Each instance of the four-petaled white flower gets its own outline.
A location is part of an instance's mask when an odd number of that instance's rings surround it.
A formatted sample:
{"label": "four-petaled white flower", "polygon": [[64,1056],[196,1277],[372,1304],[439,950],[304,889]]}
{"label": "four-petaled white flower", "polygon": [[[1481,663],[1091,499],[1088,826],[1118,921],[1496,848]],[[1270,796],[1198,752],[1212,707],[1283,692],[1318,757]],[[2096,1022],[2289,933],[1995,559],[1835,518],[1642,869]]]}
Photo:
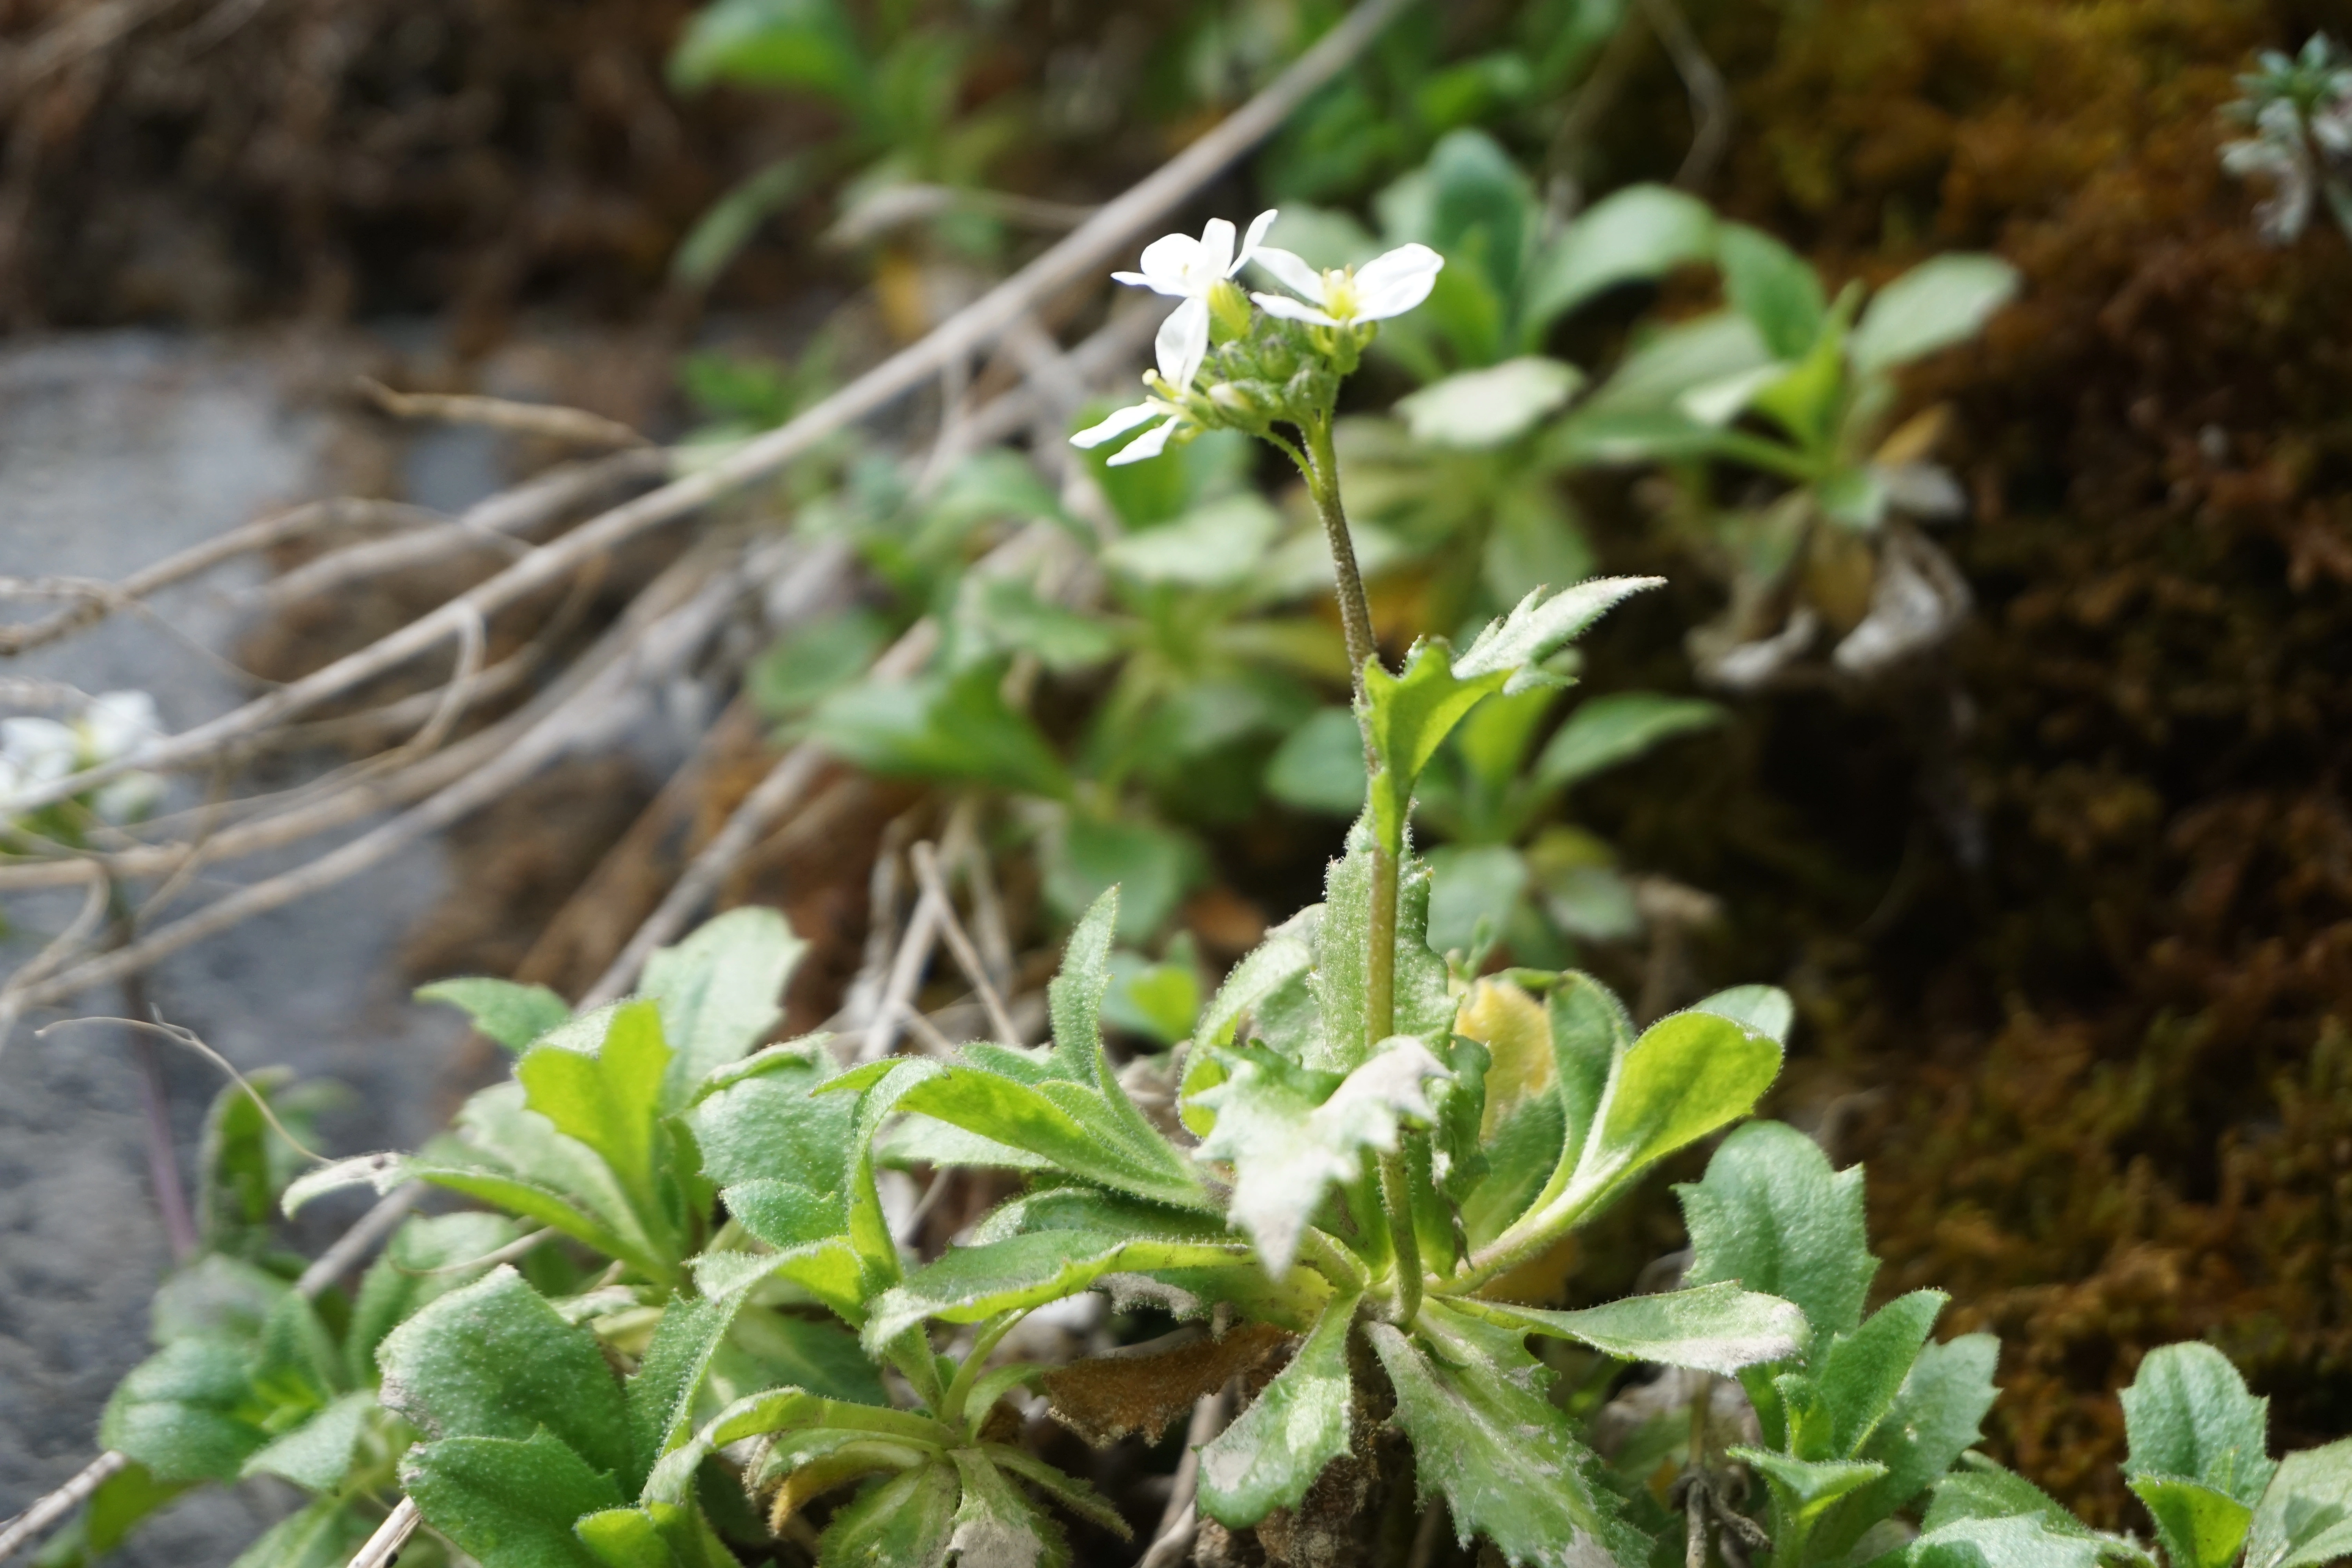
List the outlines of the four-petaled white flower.
{"label": "four-petaled white flower", "polygon": [[1223,218],[1210,219],[1198,240],[1187,235],[1167,235],[1153,242],[1141,253],[1139,272],[1119,271],[1112,275],[1117,281],[1150,289],[1182,301],[1160,327],[1154,343],[1160,374],[1177,395],[1188,390],[1207,352],[1210,335],[1210,293],[1259,253],[1261,243],[1277,214],[1270,208],[1255,218],[1236,254],[1234,225]]}
{"label": "four-petaled white flower", "polygon": [[1444,258],[1426,245],[1410,243],[1358,267],[1318,271],[1292,252],[1270,246],[1257,248],[1254,259],[1285,286],[1311,303],[1304,304],[1284,296],[1255,292],[1252,297],[1268,314],[1328,328],[1390,319],[1414,309],[1429,296]]}
{"label": "four-petaled white flower", "polygon": [[1236,254],[1234,225],[1223,218],[1210,220],[1200,237],[1171,234],[1153,242],[1142,251],[1139,272],[1116,271],[1113,279],[1182,300],[1160,329],[1155,341],[1157,366],[1165,397],[1153,397],[1115,411],[1100,423],[1071,437],[1072,444],[1089,450],[1158,419],[1163,421],[1134,440],[1109,459],[1110,466],[1122,466],[1158,457],[1185,422],[1185,409],[1169,399],[1183,395],[1196,376],[1209,347],[1212,292],[1259,253],[1261,242],[1277,215],[1271,209],[1255,218]]}

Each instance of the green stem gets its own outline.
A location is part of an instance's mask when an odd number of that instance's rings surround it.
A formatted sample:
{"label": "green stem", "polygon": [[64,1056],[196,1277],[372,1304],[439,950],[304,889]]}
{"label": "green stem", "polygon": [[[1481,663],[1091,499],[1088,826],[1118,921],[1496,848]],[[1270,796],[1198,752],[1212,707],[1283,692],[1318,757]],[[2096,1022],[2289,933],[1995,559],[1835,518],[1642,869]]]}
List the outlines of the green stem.
{"label": "green stem", "polygon": [[1326,531],[1335,565],[1338,600],[1350,666],[1360,695],[1363,669],[1377,657],[1365,592],[1340,496],[1338,467],[1328,418],[1319,418],[1302,431],[1307,441],[1306,475],[1311,494]]}
{"label": "green stem", "polygon": [[1403,1152],[1400,1150],[1381,1156],[1380,1167],[1382,1195],[1388,1214],[1395,1256],[1393,1300],[1396,1323],[1410,1326],[1416,1319],[1422,1304],[1423,1267],[1412,1222],[1410,1187]]}
{"label": "green stem", "polygon": [[[1378,658],[1364,587],[1340,494],[1338,465],[1328,417],[1318,418],[1303,427],[1309,462],[1303,468],[1328,538],[1335,567],[1337,596],[1360,711],[1366,671]],[[1371,850],[1372,882],[1368,923],[1366,1046],[1372,1048],[1394,1033],[1394,990],[1400,868],[1397,850],[1376,840]],[[1396,1321],[1410,1324],[1418,1314],[1423,1292],[1423,1266],[1413,1223],[1404,1156],[1398,1151],[1381,1158],[1381,1194],[1391,1244]],[[1378,766],[1367,731],[1367,767]]]}
{"label": "green stem", "polygon": [[953,1426],[963,1420],[964,1407],[975,1382],[994,1347],[1026,1314],[1026,1309],[1007,1311],[983,1323],[976,1333],[974,1344],[962,1362],[938,1406],[940,1419]]}

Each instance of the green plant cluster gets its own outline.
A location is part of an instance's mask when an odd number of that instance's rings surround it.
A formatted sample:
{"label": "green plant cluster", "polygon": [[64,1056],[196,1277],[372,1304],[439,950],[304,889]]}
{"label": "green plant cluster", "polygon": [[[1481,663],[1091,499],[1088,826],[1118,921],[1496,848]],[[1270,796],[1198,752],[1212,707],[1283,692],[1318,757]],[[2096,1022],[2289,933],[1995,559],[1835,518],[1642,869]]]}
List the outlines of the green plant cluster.
{"label": "green plant cluster", "polygon": [[[1153,1429],[1247,1369],[1254,1397],[1198,1454],[1201,1512],[1291,1562],[1281,1542],[1354,1527],[1383,1430],[1401,1437],[1422,1502],[1514,1565],[1705,1563],[1712,1542],[1768,1552],[1775,1568],[2084,1568],[2114,1559],[2190,1568],[2306,1568],[2352,1547],[2352,1442],[2272,1460],[2264,1411],[2216,1352],[2187,1345],[2151,1355],[2126,1399],[2131,1484],[2158,1523],[2157,1548],[2089,1529],[1970,1450],[1993,1396],[1990,1339],[1931,1340],[1943,1296],[1916,1290],[1870,1312],[1861,1183],[1791,1129],[1759,1122],[1733,1131],[1682,1199],[1693,1246],[1680,1287],[1566,1311],[1521,1302],[1521,1282],[1667,1157],[1745,1119],[1780,1072],[1792,1006],[1774,987],[1739,987],[1638,1028],[1604,984],[1576,970],[1525,968],[1483,982],[1429,943],[1433,875],[1414,850],[1409,818],[1434,760],[1483,710],[1558,687],[1560,651],[1651,579],[1600,579],[1527,597],[1462,643],[1425,637],[1391,670],[1370,645],[1330,437],[1339,382],[1381,319],[1416,305],[1436,270],[1412,244],[1352,271],[1271,267],[1317,307],[1260,294],[1261,316],[1234,310],[1222,275],[1202,287],[1202,341],[1164,342],[1147,419],[1171,422],[1160,446],[1253,428],[1297,462],[1336,559],[1364,765],[1362,809],[1325,892],[1240,963],[1149,1076],[1175,1087],[1167,1116],[1140,1103],[1104,1037],[1121,897],[1111,889],[1085,910],[1048,992],[1049,1044],[972,1043],[942,1055],[845,1063],[823,1037],[763,1046],[801,945],[772,911],[735,910],[648,963],[639,996],[577,1016],[546,990],[481,980],[436,989],[517,1055],[513,1079],[474,1096],[447,1138],[310,1171],[284,1189],[289,1212],[335,1188],[426,1182],[507,1212],[411,1220],[352,1303],[308,1299],[263,1269],[251,1310],[173,1328],[110,1406],[103,1439],[137,1461],[110,1519],[163,1488],[264,1469],[308,1486],[319,1500],[248,1556],[248,1566],[331,1561],[401,1487],[437,1538],[490,1568],[718,1568],[821,1528],[818,1563],[988,1568],[1070,1562],[1064,1515],[1122,1534],[1126,1520],[1090,1487],[1019,1441],[1035,1400],[1078,1426],[1069,1369],[998,1353],[1034,1312],[1094,1290],[1209,1326],[1196,1346],[1086,1366],[1124,1397],[1120,1430]],[[877,1181],[887,1164],[1009,1172],[1023,1184],[936,1258],[911,1256]],[[1591,1398],[1627,1363],[1696,1373],[1687,1408],[1654,1420],[1604,1459],[1591,1437]],[[1278,421],[1214,395],[1237,342],[1325,359],[1328,374],[1287,377]],[[1570,1346],[1594,1374],[1566,1399],[1533,1340]],[[1744,1392],[1735,1442],[1717,1441],[1716,1379]],[[1214,231],[1176,251],[1231,260]],[[244,1155],[241,1194],[274,1184]]]}

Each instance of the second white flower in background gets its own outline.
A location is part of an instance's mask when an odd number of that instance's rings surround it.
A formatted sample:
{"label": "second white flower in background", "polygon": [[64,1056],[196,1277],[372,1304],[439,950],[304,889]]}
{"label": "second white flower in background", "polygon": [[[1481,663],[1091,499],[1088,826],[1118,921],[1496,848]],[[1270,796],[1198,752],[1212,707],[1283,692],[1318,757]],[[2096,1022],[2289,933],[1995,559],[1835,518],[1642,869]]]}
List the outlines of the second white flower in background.
{"label": "second white flower in background", "polygon": [[1356,267],[1318,271],[1296,254],[1275,247],[1260,247],[1254,256],[1255,262],[1309,304],[1280,295],[1254,293],[1252,299],[1271,315],[1319,326],[1337,327],[1392,318],[1412,310],[1428,297],[1445,259],[1427,245],[1410,243]]}

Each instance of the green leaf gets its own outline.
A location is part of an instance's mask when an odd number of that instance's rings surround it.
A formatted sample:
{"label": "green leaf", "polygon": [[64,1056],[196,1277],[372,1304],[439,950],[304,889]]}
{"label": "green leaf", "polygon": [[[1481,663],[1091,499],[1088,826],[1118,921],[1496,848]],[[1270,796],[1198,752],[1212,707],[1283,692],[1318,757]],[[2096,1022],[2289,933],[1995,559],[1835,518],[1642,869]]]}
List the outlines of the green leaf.
{"label": "green leaf", "polygon": [[1722,724],[1728,714],[1720,705],[1701,700],[1673,698],[1648,692],[1623,692],[1593,698],[1580,704],[1542,750],[1535,767],[1535,778],[1545,788],[1565,788],[1641,755],[1672,737]]}
{"label": "green leaf", "polygon": [[1282,531],[1281,515],[1254,491],[1244,491],[1196,509],[1174,521],[1128,533],[1103,550],[1103,563],[1116,573],[1139,582],[1204,588],[1236,586],[1247,583]]}
{"label": "green leaf", "polygon": [[2279,1465],[2253,1513],[2243,1568],[2309,1568],[2352,1553],[2352,1439],[2287,1456]]}
{"label": "green leaf", "polygon": [[1510,678],[1508,670],[1494,669],[1471,679],[1460,679],[1443,642],[1423,642],[1412,647],[1400,674],[1391,675],[1374,660],[1362,672],[1365,726],[1375,760],[1369,784],[1371,816],[1380,843],[1392,855],[1402,854],[1406,822],[1419,775],[1451,731],[1483,698],[1503,689]]}
{"label": "green leaf", "polygon": [[1931,1533],[1952,1522],[2020,1517],[2034,1519],[2058,1532],[2091,1537],[2095,1534],[2063,1506],[2026,1479],[1979,1455],[1968,1455],[1964,1461],[1968,1468],[1936,1482],[1932,1501],[1922,1522],[1923,1531]]}
{"label": "green leaf", "polygon": [[1581,1342],[1621,1360],[1649,1362],[1726,1373],[1759,1363],[1791,1359],[1801,1354],[1809,1331],[1801,1313],[1792,1304],[1724,1283],[1660,1294],[1631,1297],[1592,1308],[1569,1311],[1549,1310],[1501,1303],[1464,1300],[1460,1310],[1526,1331]]}
{"label": "green leaf", "polygon": [[1666,413],[1689,390],[1772,362],[1775,357],[1753,324],[1737,311],[1722,311],[1671,325],[1642,340],[1612,374],[1567,423],[1571,426],[1601,416]]}
{"label": "green leaf", "polygon": [[2127,1483],[2148,1509],[2168,1562],[2175,1568],[2231,1568],[2247,1538],[2253,1510],[2234,1497],[2183,1478],[2140,1474]]}
{"label": "green leaf", "polygon": [[656,951],[646,963],[639,991],[658,1005],[663,1036],[674,1054],[665,1075],[661,1109],[677,1110],[709,1073],[741,1059],[756,1047],[782,1018],[781,995],[808,945],[795,936],[781,912],[752,905],[731,910],[705,923],[680,943]]}
{"label": "green leaf", "polygon": [[1490,623],[1452,663],[1452,675],[1458,681],[1475,681],[1498,673],[1523,679],[1526,672],[1582,633],[1616,605],[1637,593],[1663,585],[1665,579],[1654,577],[1595,578],[1546,596],[1542,588],[1529,593],[1508,615]]}
{"label": "green leaf", "polygon": [[974,1064],[975,1053],[966,1052],[966,1059],[941,1067],[927,1064],[928,1075],[907,1089],[898,1108],[934,1117],[998,1142],[1050,1159],[1070,1174],[1148,1199],[1184,1208],[1202,1208],[1208,1202],[1189,1161],[1154,1131],[1136,1129],[1140,1113],[1115,1109],[1093,1085],[1055,1077],[1031,1085]]}
{"label": "green leaf", "polygon": [[383,1404],[434,1436],[499,1438],[521,1442],[542,1431],[579,1455],[592,1470],[618,1474],[629,1468],[629,1423],[624,1394],[590,1331],[568,1323],[513,1270],[504,1265],[478,1283],[440,1297],[388,1336],[380,1352]]}
{"label": "green leaf", "polygon": [[1692,1010],[1717,1014],[1775,1040],[1785,1047],[1794,1019],[1793,1001],[1780,987],[1764,984],[1748,984],[1719,991],[1692,1005]]}
{"label": "green leaf", "polygon": [[1525,285],[1521,310],[1528,331],[1538,334],[1549,321],[1609,289],[1627,282],[1654,279],[1676,267],[1708,258],[1715,251],[1717,219],[1704,202],[1663,185],[1643,184],[1622,187],[1584,211],[1537,260]]}
{"label": "green leaf", "polygon": [[881,775],[966,782],[1060,799],[1070,795],[1069,778],[1055,751],[1029,719],[1008,707],[1002,695],[1002,671],[983,662],[952,674],[934,673],[906,681],[868,681],[837,691],[819,704],[809,720],[811,736],[845,761]]}
{"label": "green leaf", "polygon": [[1393,1152],[1403,1117],[1426,1123],[1433,1114],[1422,1086],[1427,1079],[1445,1077],[1447,1069],[1415,1038],[1396,1036],[1378,1054],[1344,1077],[1301,1067],[1261,1047],[1234,1047],[1222,1052],[1229,1079],[1195,1097],[1217,1114],[1216,1125],[1197,1150],[1198,1158],[1230,1162],[1234,1169],[1229,1217],[1250,1237],[1268,1273],[1278,1280],[1287,1274],[1307,1225],[1331,1187],[1360,1176],[1367,1152]]}
{"label": "green leaf", "polygon": [[[1818,1518],[1833,1504],[1884,1476],[1885,1468],[1876,1463],[1839,1460],[1803,1460],[1756,1448],[1734,1447],[1726,1452],[1758,1470],[1765,1479],[1780,1517],[1801,1527]],[[1779,1550],[1788,1550],[1790,1542],[1775,1543]]]}
{"label": "green leaf", "polygon": [[418,1002],[446,1003],[467,1012],[478,1033],[514,1052],[521,1052],[546,1033],[572,1020],[572,1009],[562,998],[548,987],[487,977],[467,977],[440,981],[419,988],[413,994]]}
{"label": "green leaf", "polygon": [[1075,919],[1114,888],[1122,894],[1118,935],[1136,943],[1150,940],[1169,919],[1184,895],[1201,879],[1204,865],[1199,847],[1189,836],[1147,820],[1098,817],[1087,813],[1072,813],[1047,845],[1044,868],[1045,894],[1055,913]]}
{"label": "green leaf", "polygon": [[1858,371],[1867,375],[1881,373],[1977,334],[1987,320],[2016,293],[2021,276],[2009,263],[1988,255],[1949,254],[1934,257],[1885,286],[1872,300],[1852,334],[1848,350]]}
{"label": "green leaf", "polygon": [[268,1441],[268,1435],[247,1417],[251,1403],[247,1353],[240,1344],[199,1336],[174,1340],[127,1373],[110,1396],[100,1424],[99,1443],[135,1459],[159,1480],[167,1482],[235,1479],[246,1458]]}
{"label": "green leaf", "polygon": [[2053,1529],[2040,1518],[1961,1519],[1925,1532],[1909,1547],[1907,1568],[2093,1568],[2105,1558],[2131,1552],[2127,1544],[2088,1534]]}
{"label": "green leaf", "polygon": [[346,1498],[328,1497],[318,1500],[279,1521],[235,1559],[230,1568],[343,1568],[373,1532],[373,1521],[353,1511]]}
{"label": "green leaf", "polygon": [[869,1352],[877,1354],[911,1328],[931,1319],[958,1323],[976,1322],[1000,1312],[1030,1308],[1082,1292],[1106,1274],[1226,1267],[1242,1255],[1231,1245],[1080,1230],[1047,1230],[975,1246],[955,1247],[875,1300],[863,1337]]}
{"label": "green leaf", "polygon": [[1396,1392],[1396,1421],[1412,1443],[1423,1507],[1444,1496],[1460,1545],[1483,1533],[1510,1563],[1549,1568],[1592,1568],[1597,1563],[1638,1564],[1647,1561],[1649,1544],[1620,1516],[1618,1500],[1600,1479],[1600,1463],[1578,1440],[1566,1415],[1544,1395],[1549,1375],[1509,1330],[1479,1324],[1433,1302],[1423,1307],[1420,1334],[1411,1339],[1389,1323],[1370,1323],[1366,1331]]}
{"label": "green leaf", "polygon": [[361,1392],[343,1394],[296,1427],[277,1437],[247,1458],[239,1472],[243,1477],[268,1473],[296,1483],[315,1493],[332,1493],[343,1485],[354,1447],[377,1406],[373,1393]]}
{"label": "green leaf", "polygon": [[796,626],[751,662],[744,676],[744,691],[763,716],[775,720],[797,720],[826,698],[864,676],[890,640],[890,624],[870,609],[847,609]]}
{"label": "green leaf", "polygon": [[523,1085],[530,1109],[547,1118],[559,1131],[594,1151],[624,1184],[641,1215],[654,1211],[656,1120],[672,1054],[665,1040],[659,1010],[649,1001],[624,1005],[609,1016],[598,1050],[593,1056],[550,1041],[526,1053],[516,1067],[516,1078]]}
{"label": "green leaf", "polygon": [[291,1289],[287,1279],[247,1261],[217,1253],[203,1253],[163,1280],[150,1307],[150,1335],[159,1345],[191,1334],[236,1341],[257,1339],[269,1317]]}
{"label": "green leaf", "polygon": [[1122,1515],[1088,1484],[1017,1448],[1001,1444],[984,1444],[980,1450],[1000,1468],[1020,1476],[1067,1510],[1123,1540],[1131,1540],[1134,1532]]}
{"label": "green leaf", "polygon": [[551,1433],[541,1428],[526,1437],[450,1436],[414,1449],[402,1466],[401,1481],[428,1524],[489,1568],[597,1568],[597,1561],[574,1533],[574,1522],[584,1516],[621,1506],[624,1499],[610,1475],[600,1471]]}
{"label": "green leaf", "polygon": [[1033,654],[1046,668],[1062,674],[1102,665],[1117,656],[1127,644],[1127,635],[1114,624],[1040,598],[1034,585],[1018,578],[973,575],[965,577],[958,605],[958,620],[991,652]]}
{"label": "green leaf", "polygon": [[833,0],[720,0],[696,14],[671,57],[668,68],[672,85],[685,92],[721,80],[770,89],[798,89],[823,93],[847,106],[861,102],[866,91],[866,66],[853,30]]}
{"label": "green leaf", "polygon": [[1487,368],[1463,372],[1434,383],[1401,400],[1397,405],[1415,440],[1428,447],[1462,451],[1487,450],[1508,444],[1567,404],[1586,380],[1578,368],[1557,360],[1533,355],[1512,359]]}
{"label": "green leaf", "polygon": [[1998,1352],[1998,1340],[1982,1332],[1923,1347],[1892,1405],[1857,1457],[1886,1466],[1886,1476],[1843,1500],[1815,1531],[1815,1546],[1828,1555],[1848,1550],[1871,1527],[1909,1504],[1948,1470],[1980,1438],[1980,1422],[1996,1397],[1992,1376]]}
{"label": "green leaf", "polygon": [[765,1178],[789,1179],[824,1193],[842,1190],[852,1158],[851,1140],[856,1114],[855,1100],[816,1092],[835,1070],[821,1047],[791,1044],[772,1047],[744,1062],[730,1081],[711,1088],[687,1116],[707,1174],[722,1187]]}
{"label": "green leaf", "polygon": [[985,1453],[961,1447],[948,1453],[961,1487],[956,1511],[951,1517],[948,1549],[961,1568],[1041,1568],[1068,1560],[1060,1530],[1011,1483]]}
{"label": "green leaf", "polygon": [[1170,1047],[1191,1037],[1201,1008],[1200,984],[1189,935],[1181,935],[1171,945],[1169,961],[1155,963],[1132,952],[1116,952],[1110,956],[1111,982],[1102,1002],[1103,1017],[1116,1027]]}
{"label": "green leaf", "polygon": [[1656,1161],[1748,1113],[1777,1075],[1782,1057],[1778,1043],[1731,1020],[1706,1013],[1688,1011],[1666,1016],[1645,1031],[1615,1064],[1591,1135],[1559,1203],[1571,1213],[1589,1214],[1615,1195]]}
{"label": "green leaf", "polygon": [[1519,851],[1505,844],[1438,847],[1426,858],[1432,878],[1428,934],[1429,946],[1439,952],[1457,951],[1465,953],[1476,951],[1482,938],[1487,945],[1498,939],[1528,885],[1529,871]]}
{"label": "green leaf", "polygon": [[1857,1454],[1892,1407],[1948,1297],[1938,1290],[1913,1291],[1886,1304],[1852,1333],[1837,1336],[1818,1357],[1818,1384],[1832,1418],[1832,1454],[1843,1458]]}
{"label": "green leaf", "polygon": [[664,1309],[636,1373],[623,1391],[628,1414],[635,1477],[646,1474],[660,1457],[689,1436],[695,1402],[714,1359],[744,1299],[740,1293],[719,1300],[672,1298]]}
{"label": "green leaf", "polygon": [[1267,792],[1283,804],[1306,811],[1347,817],[1355,816],[1365,804],[1367,783],[1361,727],[1352,710],[1341,708],[1322,708],[1289,734],[1270,758],[1265,781]]}
{"label": "green leaf", "polygon": [[688,1442],[666,1455],[648,1478],[643,1494],[647,1501],[683,1502],[691,1496],[697,1469],[711,1453],[745,1439],[808,1429],[870,1435],[904,1447],[937,1448],[957,1444],[961,1435],[930,1417],[872,1405],[826,1398],[799,1388],[779,1388],[738,1399],[706,1425]]}
{"label": "green leaf", "polygon": [[1202,1045],[1225,1045],[1233,1041],[1237,1022],[1279,987],[1304,978],[1313,965],[1315,929],[1319,925],[1323,906],[1314,905],[1268,931],[1258,946],[1238,963],[1212,998],[1196,1028],[1196,1042]]}
{"label": "green leaf", "polygon": [[2252,1395],[2228,1358],[2209,1345],[2192,1342],[2164,1346],[2147,1352],[2132,1384],[2121,1393],[2128,1442],[2126,1476],[2155,1475],[2192,1480],[2252,1507],[2261,1498],[2276,1468],[2267,1454],[2268,1400]]}
{"label": "green leaf", "polygon": [[1109,982],[1109,956],[1118,922],[1119,894],[1115,887],[1096,898],[1077,924],[1065,948],[1060,967],[1046,989],[1053,1052],[1060,1075],[1078,1082],[1093,1082],[1108,1093],[1118,1093],[1115,1076],[1102,1048],[1099,1008]]}
{"label": "green leaf", "polygon": [[1702,1182],[1677,1186],[1695,1254],[1685,1280],[1694,1285],[1730,1280],[1795,1302],[1806,1314],[1818,1344],[1858,1328],[1864,1301],[1878,1264],[1867,1247],[1863,1204],[1863,1172],[1858,1165],[1839,1173],[1811,1139],[1780,1122],[1759,1121],[1737,1129],[1715,1153]]}
{"label": "green leaf", "polygon": [[961,1495],[954,1468],[945,1461],[936,1461],[872,1485],[836,1513],[824,1538],[819,1568],[897,1568],[945,1563]]}
{"label": "green leaf", "polygon": [[1546,1014],[1553,1058],[1556,1089],[1562,1108],[1563,1141],[1557,1173],[1538,1203],[1558,1194],[1576,1168],[1619,1062],[1636,1040],[1632,1020],[1622,1002],[1604,983],[1579,970],[1563,973],[1546,998]]}
{"label": "green leaf", "polygon": [[1254,1526],[1276,1509],[1296,1509],[1322,1471],[1349,1447],[1352,1384],[1348,1364],[1348,1340],[1361,1297],[1344,1293],[1333,1300],[1293,1358],[1230,1426],[1200,1452],[1199,1496],[1202,1510],[1229,1528]]}
{"label": "green leaf", "polygon": [[1769,352],[1777,358],[1794,359],[1805,353],[1816,342],[1827,313],[1827,303],[1819,279],[1809,263],[1772,237],[1746,225],[1726,224],[1719,228],[1717,255],[1729,303],[1753,324]]}

